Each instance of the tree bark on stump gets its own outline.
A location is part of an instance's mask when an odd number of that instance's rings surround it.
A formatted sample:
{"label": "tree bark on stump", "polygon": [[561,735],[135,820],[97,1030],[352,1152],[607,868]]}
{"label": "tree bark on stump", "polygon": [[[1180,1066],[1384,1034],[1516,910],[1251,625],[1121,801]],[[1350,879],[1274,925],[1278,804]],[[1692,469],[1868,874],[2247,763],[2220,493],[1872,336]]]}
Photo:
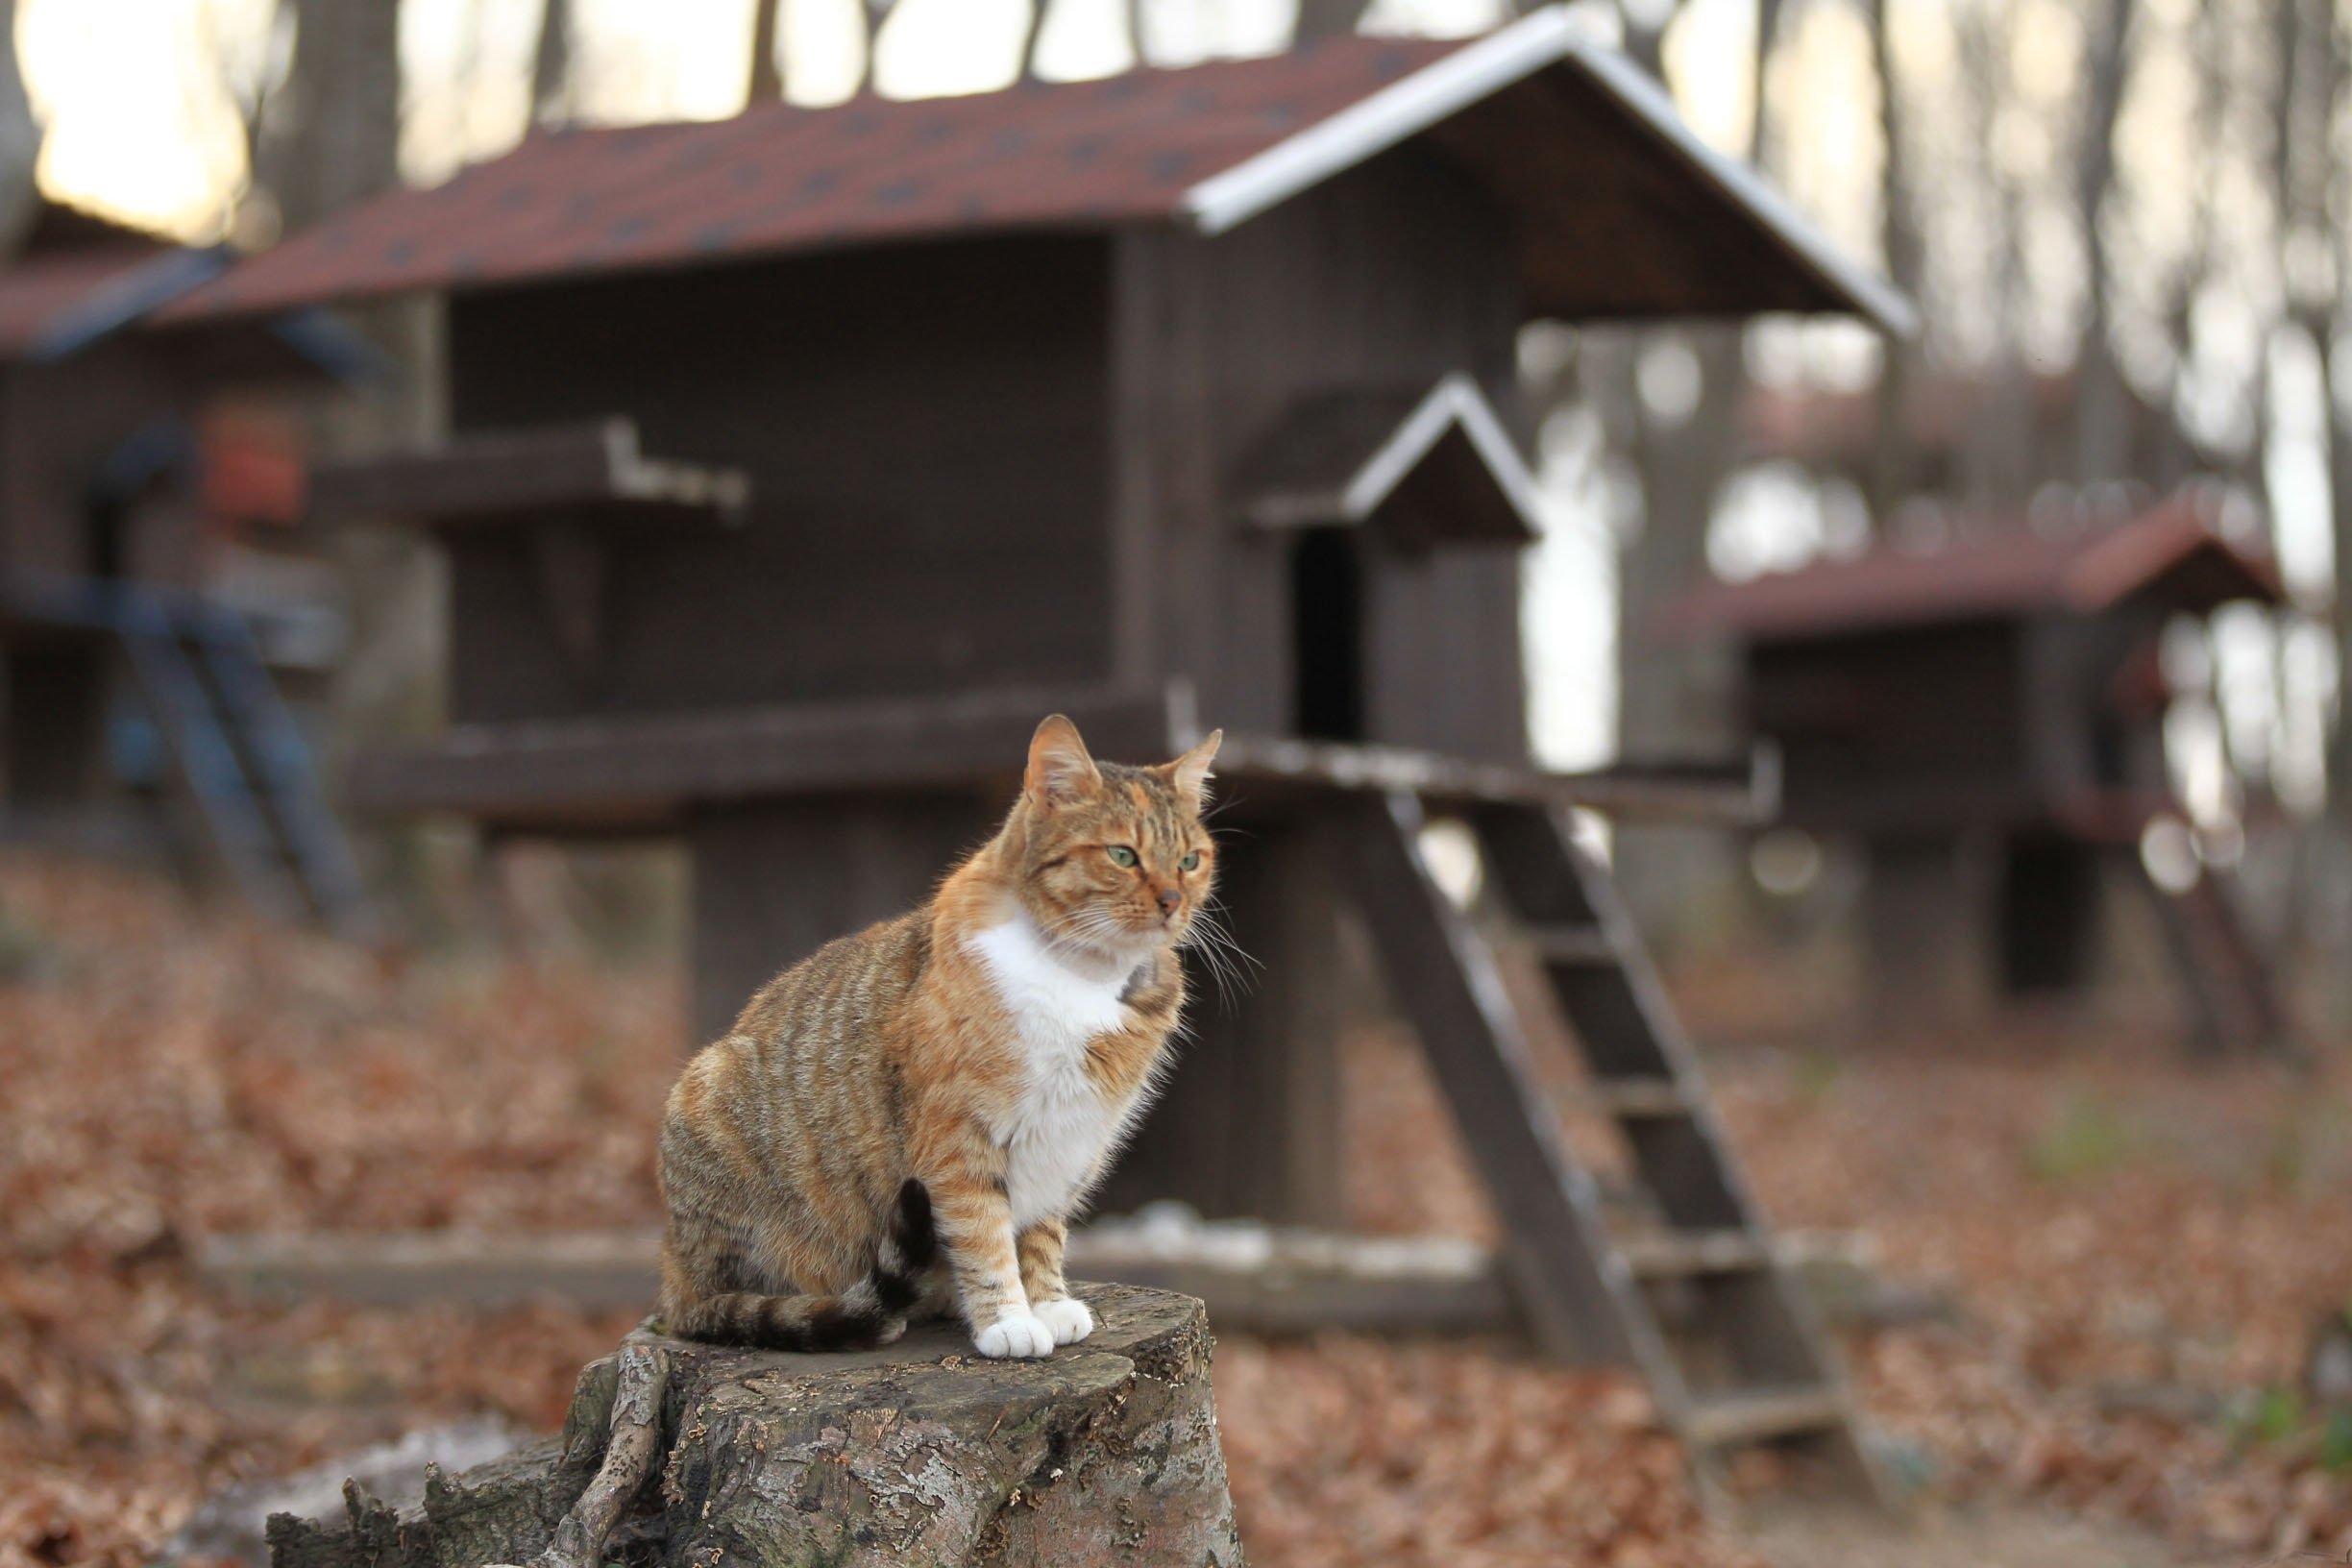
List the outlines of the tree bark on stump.
{"label": "tree bark on stump", "polygon": [[1075,1286],[1098,1323],[1093,1336],[1041,1360],[981,1360],[957,1324],[927,1325],[879,1352],[785,1355],[674,1340],[641,1328],[581,1373],[564,1433],[453,1478],[431,1473],[421,1507],[399,1513],[347,1482],[347,1519],[325,1524],[279,1514],[269,1522],[273,1568],[477,1568],[483,1564],[539,1564],[786,1565],[1103,1563],[1234,1567],[1242,1561],[1214,1417],[1206,1309],[1192,1297],[1118,1286]]}

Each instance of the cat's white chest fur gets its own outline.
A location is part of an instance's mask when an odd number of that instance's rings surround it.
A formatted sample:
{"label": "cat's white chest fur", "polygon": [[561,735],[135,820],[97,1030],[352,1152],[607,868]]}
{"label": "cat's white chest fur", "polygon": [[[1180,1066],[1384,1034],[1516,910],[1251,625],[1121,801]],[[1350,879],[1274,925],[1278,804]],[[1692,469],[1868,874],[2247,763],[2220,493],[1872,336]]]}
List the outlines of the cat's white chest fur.
{"label": "cat's white chest fur", "polygon": [[1003,1123],[992,1130],[1008,1150],[1007,1188],[1016,1229],[1066,1211],[1076,1192],[1119,1130],[1129,1105],[1108,1101],[1085,1071],[1088,1045],[1095,1037],[1124,1026],[1127,1011],[1119,996],[1128,977],[1115,967],[1085,965],[1055,953],[1024,914],[969,938],[1014,1024],[1025,1060],[1020,1096]]}

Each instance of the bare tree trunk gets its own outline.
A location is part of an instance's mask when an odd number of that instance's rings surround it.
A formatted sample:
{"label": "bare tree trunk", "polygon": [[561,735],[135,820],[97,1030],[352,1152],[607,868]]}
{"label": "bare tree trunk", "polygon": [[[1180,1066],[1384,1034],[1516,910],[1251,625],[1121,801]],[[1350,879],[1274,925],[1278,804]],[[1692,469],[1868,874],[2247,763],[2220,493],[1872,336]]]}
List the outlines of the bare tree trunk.
{"label": "bare tree trunk", "polygon": [[866,23],[866,49],[862,72],[856,90],[861,94],[874,91],[874,61],[879,36],[893,11],[895,0],[862,0]]}
{"label": "bare tree trunk", "polygon": [[2340,165],[2349,152],[2334,134],[2352,108],[2352,22],[2325,0],[2312,0],[2313,12],[2305,26],[2319,43],[2304,53],[2315,72],[2303,100],[2308,107],[2298,142],[2304,154],[2294,189],[2309,232],[2333,258],[2331,286],[2324,295],[2315,289],[2302,304],[2306,331],[2319,352],[2322,370],[2324,447],[2333,539],[2333,612],[2339,650],[2337,712],[2327,769],[2330,815],[2338,828],[2340,846],[2352,850],[2352,354],[2344,346],[2344,333],[2352,329],[2352,193],[2343,181]]}
{"label": "bare tree trunk", "polygon": [[[1892,0],[1872,0],[1869,18],[1874,63],[1879,86],[1882,146],[1880,236],[1883,260],[1890,282],[1914,296],[1920,285],[1922,245],[1911,208],[1911,194],[1903,138],[1902,99],[1890,38]],[[1883,530],[1911,489],[1912,461],[1908,405],[1913,376],[1914,347],[1890,333],[1882,338],[1882,363],[1874,393],[1874,451],[1867,487],[1868,511],[1874,530]]]}
{"label": "bare tree trunk", "polygon": [[[1621,557],[1618,741],[1624,756],[1664,757],[1720,751],[1727,742],[1729,671],[1725,649],[1687,643],[1660,643],[1650,630],[1660,607],[1705,577],[1708,532],[1718,494],[1734,459],[1738,413],[1746,386],[1743,330],[1711,324],[1679,334],[1694,361],[1698,383],[1688,408],[1663,409],[1648,404],[1639,386],[1640,351],[1620,360],[1626,383],[1608,394],[1629,414],[1621,439],[1640,473],[1641,528]],[[1729,873],[1720,833],[1635,828],[1619,832],[1617,865],[1627,897],[1645,927],[1664,937],[1687,928],[1708,894],[1721,889]],[[1627,53],[1662,82],[1662,42],[1672,12],[1649,28],[1629,26]],[[1753,115],[1757,131],[1770,122],[1763,97],[1771,35],[1759,28],[1754,66],[1758,97]],[[1654,347],[1661,339],[1646,333],[1642,343]]]}
{"label": "bare tree trunk", "polygon": [[1033,0],[1024,33],[1020,53],[1020,67],[1022,78],[1029,80],[1038,80],[1038,47],[1045,27],[1052,0]]}
{"label": "bare tree trunk", "polygon": [[1294,46],[1329,37],[1348,36],[1358,32],[1373,7],[1374,0],[1298,0],[1293,37]]}
{"label": "bare tree trunk", "polygon": [[607,1559],[679,1568],[722,1562],[733,1568],[932,1568],[1059,1562],[1158,1568],[1242,1562],[1217,1428],[1207,1316],[1198,1300],[1126,1286],[1079,1285],[1100,1326],[1084,1350],[1044,1361],[976,1361],[960,1328],[927,1324],[886,1350],[850,1357],[796,1357],[665,1338],[645,1327],[580,1373],[563,1433],[455,1476],[431,1475],[421,1503],[400,1512],[348,1482],[342,1520],[273,1516],[267,1537],[278,1568],[434,1568],[451,1562],[588,1568]]}
{"label": "bare tree trunk", "polygon": [[0,0],[0,257],[12,255],[32,223],[39,205],[35,171],[42,138],[26,92],[15,49],[15,0]]}
{"label": "bare tree trunk", "polygon": [[2347,354],[2339,335],[2331,334],[2321,340],[2326,389],[2330,396],[2326,418],[2326,445],[2334,540],[2334,619],[2338,644],[2338,691],[2334,736],[2328,766],[2328,795],[2331,813],[2344,844],[2352,845],[2352,430],[2347,430],[2345,408],[2352,401],[2352,354]]}
{"label": "bare tree trunk", "polygon": [[[293,53],[281,101],[262,140],[258,176],[292,232],[399,183],[400,101],[399,6],[394,0],[282,0],[295,15]],[[407,528],[336,529],[333,545],[343,585],[347,634],[330,696],[338,768],[358,746],[429,731],[437,721],[443,603],[438,564],[430,546]],[[438,428],[438,311],[425,302],[401,302],[352,312],[352,319],[387,350],[401,368],[397,386],[367,398],[336,400],[318,411],[315,443],[326,453],[425,441]],[[361,836],[361,849],[382,880],[396,884],[412,912],[430,897],[422,838],[409,828]]]}
{"label": "bare tree trunk", "polygon": [[2075,473],[2080,482],[2127,478],[2131,462],[2131,404],[2111,343],[2111,277],[2101,219],[2116,167],[2114,144],[2123,87],[2125,44],[2133,11],[2131,0],[2095,0],[2091,27],[2085,121],[2078,149],[2075,193],[2085,256],[2086,302],[2078,338],[2075,372]]}
{"label": "bare tree trunk", "polygon": [[[2037,417],[2031,381],[2017,346],[2026,332],[2021,307],[2028,289],[2023,252],[2024,202],[2016,181],[2005,175],[1997,159],[1987,158],[1981,166],[1998,214],[1993,244],[1997,252],[1992,306],[1997,317],[1998,358],[1986,377],[1992,394],[1984,417],[1975,422],[1970,435],[1968,499],[1982,507],[2003,507],[2023,502],[2042,476],[2036,457]],[[2009,92],[2009,8],[1997,5],[1962,23],[1962,62],[1977,110],[1970,131],[1986,145]]]}
{"label": "bare tree trunk", "polygon": [[747,90],[747,106],[774,101],[782,96],[783,86],[781,63],[778,58],[779,16],[785,0],[753,0],[753,23]]}
{"label": "bare tree trunk", "polygon": [[571,0],[544,0],[543,12],[533,58],[532,101],[535,120],[543,124],[559,124],[570,117],[571,65]]}
{"label": "bare tree trunk", "polygon": [[1124,12],[1135,66],[1140,68],[1149,64],[1148,0],[1125,0]]}
{"label": "bare tree trunk", "polygon": [[290,228],[305,226],[356,199],[397,185],[400,82],[397,3],[350,4],[348,0],[284,0],[295,15],[294,55],[288,77],[283,120],[262,140],[262,174]]}

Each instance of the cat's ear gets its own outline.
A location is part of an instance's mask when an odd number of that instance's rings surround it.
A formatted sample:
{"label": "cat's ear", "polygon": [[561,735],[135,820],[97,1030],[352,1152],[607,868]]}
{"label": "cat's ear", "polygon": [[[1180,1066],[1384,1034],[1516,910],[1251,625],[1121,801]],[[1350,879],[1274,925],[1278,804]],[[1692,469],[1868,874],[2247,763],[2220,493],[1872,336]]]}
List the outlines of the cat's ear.
{"label": "cat's ear", "polygon": [[1031,743],[1025,777],[1025,792],[1033,803],[1045,808],[1072,803],[1092,794],[1100,785],[1100,774],[1073,722],[1057,713],[1041,722]]}
{"label": "cat's ear", "polygon": [[1207,782],[1212,775],[1212,766],[1220,746],[1222,731],[1218,729],[1212,732],[1196,746],[1162,770],[1196,812],[1205,803]]}

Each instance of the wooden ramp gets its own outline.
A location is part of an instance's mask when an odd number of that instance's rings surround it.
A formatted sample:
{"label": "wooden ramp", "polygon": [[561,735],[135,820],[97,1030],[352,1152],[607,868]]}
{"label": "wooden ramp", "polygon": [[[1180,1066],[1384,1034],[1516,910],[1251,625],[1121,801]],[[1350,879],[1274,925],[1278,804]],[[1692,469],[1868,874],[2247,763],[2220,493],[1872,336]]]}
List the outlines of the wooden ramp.
{"label": "wooden ramp", "polygon": [[2300,1063],[2305,1058],[2269,961],[2247,927],[2234,893],[2220,871],[2207,866],[2185,889],[2167,888],[2148,873],[2144,860],[2133,854],[2132,876],[2150,897],[2190,1005],[2192,1047],[2200,1055],[2272,1055]]}
{"label": "wooden ramp", "polygon": [[1703,1484],[1719,1492],[1733,1450],[1764,1443],[1813,1454],[1840,1488],[1876,1502],[1886,1495],[1862,1443],[1841,1363],[1815,1310],[1777,1255],[1710,1108],[1696,1064],[1605,870],[1576,845],[1544,805],[1489,801],[1446,802],[1476,834],[1490,885],[1534,951],[1591,1073],[1590,1108],[1612,1117],[1629,1149],[1644,1206],[1663,1222],[1649,1236],[1614,1236],[1595,1179],[1571,1155],[1558,1115],[1531,1063],[1528,1035],[1487,938],[1433,879],[1423,854],[1424,798],[1404,791],[1354,796],[1339,857],[1387,972],[1391,993],[1413,1025],[1507,1233],[1507,1263],[1533,1330],[1546,1348],[1571,1360],[1630,1363],[1647,1381],[1665,1421],[1682,1436]]}
{"label": "wooden ramp", "polygon": [[382,932],[350,845],[327,802],[308,741],[282,700],[246,618],[197,594],[112,579],[19,579],[0,595],[0,615],[74,628],[113,640],[120,651],[177,780],[194,805],[215,858],[248,903],[274,919],[313,917],[345,940],[372,943]]}

